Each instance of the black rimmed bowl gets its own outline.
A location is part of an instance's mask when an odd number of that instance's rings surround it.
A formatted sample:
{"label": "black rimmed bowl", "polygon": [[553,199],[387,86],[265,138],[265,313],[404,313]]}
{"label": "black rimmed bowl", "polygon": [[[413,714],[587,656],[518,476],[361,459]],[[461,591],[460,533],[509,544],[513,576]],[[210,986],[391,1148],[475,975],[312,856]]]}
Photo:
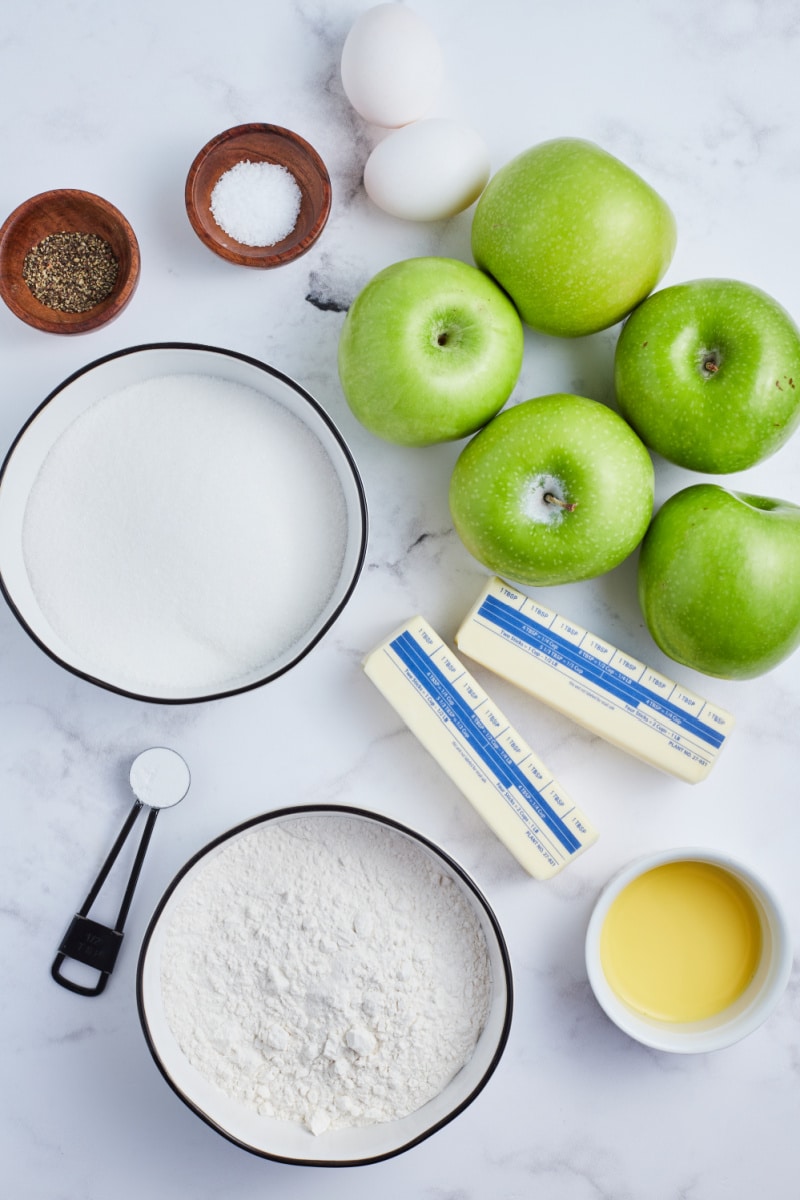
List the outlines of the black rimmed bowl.
{"label": "black rimmed bowl", "polygon": [[[351,1166],[371,1164],[397,1155],[425,1140],[464,1111],[485,1087],[501,1059],[510,1031],[513,1002],[512,973],[503,931],[485,898],[461,866],[421,834],[385,816],[348,806],[321,805],[286,808],[259,816],[224,833],[198,852],[177,874],[156,908],[142,944],[137,973],[137,1000],[139,1015],[149,1050],[168,1084],[192,1111],[223,1136],[244,1149],[265,1158],[296,1165],[323,1166]],[[282,823],[309,816],[345,816],[370,823],[414,842],[458,888],[477,918],[485,938],[491,974],[491,995],[488,1014],[471,1058],[436,1096],[404,1118],[364,1126],[329,1130],[317,1136],[294,1122],[263,1116],[230,1098],[190,1064],[177,1042],[167,1019],[161,985],[161,963],[169,926],[182,901],[215,855],[273,821]]]}
{"label": "black rimmed bowl", "polygon": [[[162,703],[185,703],[215,699],[260,686],[282,675],[307,654],[339,616],[355,588],[364,560],[367,536],[367,509],[362,483],[346,443],[325,410],[297,383],[265,363],[228,350],[186,343],[161,343],[133,347],[97,360],[70,376],[46,398],[17,436],[0,471],[0,586],[10,607],[29,635],[51,658],[75,674],[105,688],[141,700]],[[305,628],[276,652],[267,648],[257,663],[250,657],[242,666],[233,661],[212,673],[189,679],[183,671],[170,678],[169,657],[152,650],[153,667],[143,670],[151,647],[139,645],[137,654],[110,657],[94,651],[91,623],[78,639],[53,623],[52,612],[58,613],[59,591],[75,584],[71,561],[49,583],[47,607],[31,578],[24,533],[31,491],[55,445],[65,446],[64,433],[73,434],[78,422],[102,403],[141,383],[184,376],[203,377],[220,384],[220,396],[228,385],[240,385],[264,398],[264,410],[299,420],[311,436],[314,460],[299,463],[299,471],[312,471],[327,460],[326,471],[332,481],[329,495],[341,516],[342,554],[327,597],[310,615]],[[135,515],[125,510],[118,515],[119,528],[111,526],[109,573],[125,566],[128,541],[139,545],[149,532],[137,528]],[[52,519],[56,525],[70,505],[86,505],[86,463],[77,457],[73,468],[68,456],[62,492]],[[220,604],[248,594],[253,567],[252,554],[236,561]],[[191,488],[208,489],[209,463],[193,463],[187,447],[184,480],[190,491],[177,499],[191,512]],[[95,610],[95,628],[102,623],[106,645],[116,645],[114,621],[120,622],[119,637],[126,646],[126,619],[110,604]],[[214,584],[213,563],[204,572],[203,539],[198,537],[200,562],[193,564],[198,582],[195,596]],[[210,419],[218,423],[220,438],[233,419],[223,397]],[[104,587],[104,563],[96,579],[82,581],[85,597]],[[160,627],[158,611],[148,614],[154,634],[168,642],[172,631]],[[169,574],[157,582],[161,594],[170,599]],[[270,428],[259,415],[261,439],[270,441]],[[269,520],[279,522],[285,517],[279,502]],[[191,624],[193,617],[191,602],[180,616]],[[114,450],[123,466],[126,448]],[[165,481],[165,495],[170,498],[169,481]],[[97,456],[104,459],[103,442]],[[224,505],[218,520],[225,521]]]}

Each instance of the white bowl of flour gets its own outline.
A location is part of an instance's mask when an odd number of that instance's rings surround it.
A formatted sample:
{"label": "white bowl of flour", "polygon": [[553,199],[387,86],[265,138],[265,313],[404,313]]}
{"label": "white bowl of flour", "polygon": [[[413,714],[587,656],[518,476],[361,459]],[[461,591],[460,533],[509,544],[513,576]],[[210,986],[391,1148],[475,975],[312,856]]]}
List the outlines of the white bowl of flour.
{"label": "white bowl of flour", "polygon": [[194,856],[169,887],[151,921],[140,955],[137,983],[139,1013],[150,1051],[168,1083],[193,1111],[226,1137],[251,1152],[276,1160],[309,1165],[356,1165],[391,1157],[420,1142],[459,1114],[483,1089],[502,1055],[511,1021],[512,985],[508,955],[498,923],[480,892],[455,862],[421,836],[388,819],[345,806],[289,808],[254,819],[226,833]]}
{"label": "white bowl of flour", "polygon": [[326,413],[301,387],[269,366],[234,352],[201,346],[169,343],[130,348],[97,361],[70,377],[46,399],[16,438],[0,474],[0,583],[13,611],[34,640],[63,666],[100,685],[145,700],[180,703],[220,697],[260,685],[287,670],[315,644],[341,612],[359,577],[366,545],[366,503],[357,470],[343,439]]}

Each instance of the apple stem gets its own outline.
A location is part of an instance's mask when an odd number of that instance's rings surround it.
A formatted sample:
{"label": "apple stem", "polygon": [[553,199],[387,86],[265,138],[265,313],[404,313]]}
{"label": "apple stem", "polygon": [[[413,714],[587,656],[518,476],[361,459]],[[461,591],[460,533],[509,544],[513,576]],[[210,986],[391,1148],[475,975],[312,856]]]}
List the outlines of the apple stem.
{"label": "apple stem", "polygon": [[575,511],[578,502],[567,502],[558,497],[551,492],[545,492],[542,498],[547,503],[558,507],[566,511],[571,512]]}
{"label": "apple stem", "polygon": [[703,349],[700,353],[699,360],[701,372],[706,378],[716,374],[720,371],[721,357],[720,352],[716,349]]}

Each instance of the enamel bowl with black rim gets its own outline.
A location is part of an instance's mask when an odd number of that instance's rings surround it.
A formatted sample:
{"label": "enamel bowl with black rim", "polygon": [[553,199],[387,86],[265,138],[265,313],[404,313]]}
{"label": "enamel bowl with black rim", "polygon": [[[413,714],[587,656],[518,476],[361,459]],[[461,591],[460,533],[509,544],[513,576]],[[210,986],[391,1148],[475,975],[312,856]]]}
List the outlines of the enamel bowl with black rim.
{"label": "enamel bowl with black rim", "polygon": [[[255,1154],[281,1162],[313,1166],[355,1166],[391,1158],[422,1142],[458,1116],[482,1091],[498,1065],[508,1038],[512,1015],[512,974],[504,936],[488,903],[464,869],[427,838],[387,817],[348,806],[321,805],[287,808],[258,816],[224,833],[199,851],[178,873],[159,902],[143,941],[137,972],[138,1011],[149,1050],[167,1083],[192,1111],[230,1141]],[[354,877],[382,874],[383,864],[411,853],[429,863],[442,888],[452,887],[454,896],[483,936],[488,977],[488,1006],[471,1055],[438,1092],[413,1111],[397,1118],[331,1128],[315,1134],[295,1119],[265,1114],[220,1086],[221,1069],[203,1070],[189,1061],[169,1014],[178,1012],[195,1037],[205,1038],[206,1023],[197,997],[200,986],[191,972],[174,993],[176,966],[169,950],[177,936],[182,958],[186,950],[181,921],[190,920],[193,937],[202,939],[203,963],[195,967],[202,979],[207,962],[226,962],[225,985],[231,991],[218,997],[224,1013],[230,1013],[233,1032],[222,1034],[213,1018],[208,1024],[213,1054],[229,1055],[223,1074],[253,1073],[263,1087],[261,1068],[250,1061],[257,1048],[250,1048],[243,1060],[232,1046],[243,1009],[254,1003],[260,1013],[269,1000],[270,981],[258,982],[265,973],[261,965],[277,952],[271,948],[271,924],[262,917],[275,873],[256,868],[259,883],[254,892],[247,866],[246,845],[280,827],[291,838],[302,839],[302,831],[292,832],[292,824],[313,820],[368,823],[356,855],[361,865]],[[290,945],[292,963],[303,957],[305,940],[310,954],[317,955],[324,934],[315,916]],[[241,895],[253,930],[242,928],[227,907],[209,923],[208,907]],[[276,892],[275,905],[301,906],[303,891],[299,867],[297,889]],[[252,969],[234,967],[230,961],[234,942],[252,956]],[[315,979],[310,1011],[316,1012],[328,978],[322,972]],[[328,1048],[319,1061],[330,1070],[323,1080],[339,1078],[333,1063],[324,1063]],[[341,980],[345,958],[331,966],[332,978]],[[255,998],[242,995],[242,978],[259,993]],[[291,993],[291,1005],[302,1005],[300,984]],[[424,907],[425,885],[415,891],[415,904]],[[402,1073],[392,1052],[390,1031],[376,1035],[390,1040],[386,1051]],[[231,878],[217,869],[222,865],[242,873]],[[331,829],[330,837],[337,846],[346,835]],[[304,863],[319,870],[312,849]],[[354,986],[364,988],[364,980],[357,967]],[[320,844],[327,844],[329,833],[319,830]],[[464,963],[475,963],[468,950],[464,950]],[[330,930],[334,944],[341,946],[336,930]],[[364,936],[381,938],[382,928]],[[366,844],[376,847],[372,855],[362,847]],[[194,1008],[187,1016],[185,997]],[[345,1074],[359,1070],[352,1063]],[[291,861],[290,850],[281,861]]]}
{"label": "enamel bowl with black rim", "polygon": [[95,684],[147,702],[182,703],[215,699],[262,685],[290,669],[322,638],[350,599],[364,562],[368,514],[360,476],[345,441],[324,409],[297,383],[261,361],[227,350],[185,343],[161,343],[130,348],[97,360],[69,377],[46,398],[17,436],[0,471],[0,586],[14,614],[34,641],[60,665]]}

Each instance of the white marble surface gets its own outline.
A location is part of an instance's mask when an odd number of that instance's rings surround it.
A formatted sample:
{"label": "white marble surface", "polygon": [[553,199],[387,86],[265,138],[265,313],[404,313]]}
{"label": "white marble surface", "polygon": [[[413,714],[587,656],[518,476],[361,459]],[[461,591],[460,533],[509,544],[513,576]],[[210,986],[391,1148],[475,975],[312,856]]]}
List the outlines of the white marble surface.
{"label": "white marble surface", "polygon": [[[376,135],[352,113],[341,91],[337,63],[344,35],[365,0],[29,2],[5,6],[0,38],[1,215],[40,190],[66,185],[96,191],[122,208],[139,234],[143,263],[140,287],[126,313],[102,331],[71,340],[40,334],[0,310],[0,442],[5,448],[33,408],[68,373],[102,354],[136,343],[171,339],[211,343],[266,359],[311,390],[341,426],[362,471],[372,517],[368,561],[352,603],[328,637],[299,668],[269,687],[216,704],[165,708],[113,696],[58,669],[27,637],[4,606],[0,612],[3,990],[2,1191],[16,1200],[303,1197],[594,1200],[735,1200],[757,1194],[783,1200],[797,1196],[797,1130],[800,1117],[800,990],[796,973],[774,1017],[747,1041],[709,1056],[669,1057],[629,1041],[602,1016],[586,984],[581,945],[591,906],[605,879],[634,855],[672,845],[706,844],[731,852],[764,873],[785,904],[797,943],[800,883],[795,850],[800,658],[751,683],[720,683],[678,675],[735,712],[739,727],[711,777],[696,789],[657,774],[495,680],[491,692],[601,829],[601,842],[554,881],[540,885],[526,877],[360,673],[359,657],[395,625],[419,610],[449,639],[484,578],[452,532],[445,496],[458,445],[413,451],[383,445],[356,425],[345,406],[334,366],[344,307],[378,267],[411,255],[441,253],[469,259],[470,213],[428,227],[402,223],[371,208],[360,186],[360,169]],[[434,1138],[391,1162],[343,1171],[296,1168],[257,1159],[223,1140],[176,1100],[149,1058],[135,1013],[134,978],[138,946],[156,901],[179,866],[206,841],[239,820],[283,804],[340,801],[388,812],[442,844],[471,872],[503,922],[516,978],[516,1011],[507,1052],[493,1080],[471,1108]],[[530,4],[523,0],[416,0],[441,38],[448,83],[437,112],[467,119],[486,136],[495,168],[533,142],[564,133],[592,138],[640,170],[672,204],[679,226],[678,249],[666,282],[725,274],[759,284],[800,316],[797,243],[800,136],[797,123],[800,8],[794,0],[615,0]],[[201,246],[184,215],[182,185],[195,152],[217,131],[251,119],[286,125],[308,137],[328,163],[335,188],[332,216],[319,245],[295,264],[268,274],[232,267]],[[58,988],[47,975],[53,952],[127,808],[126,774],[133,755],[154,742],[176,747],[193,770],[190,797],[158,822],[116,972],[103,996],[89,1001]],[[610,368],[616,330],[563,344],[529,334],[516,401],[559,388],[611,401]],[[604,578],[547,593],[546,601],[668,672],[673,669],[651,644],[636,606],[633,561]],[[800,439],[736,480],[737,485],[799,501]],[[689,473],[657,463],[659,500],[690,481]]]}

